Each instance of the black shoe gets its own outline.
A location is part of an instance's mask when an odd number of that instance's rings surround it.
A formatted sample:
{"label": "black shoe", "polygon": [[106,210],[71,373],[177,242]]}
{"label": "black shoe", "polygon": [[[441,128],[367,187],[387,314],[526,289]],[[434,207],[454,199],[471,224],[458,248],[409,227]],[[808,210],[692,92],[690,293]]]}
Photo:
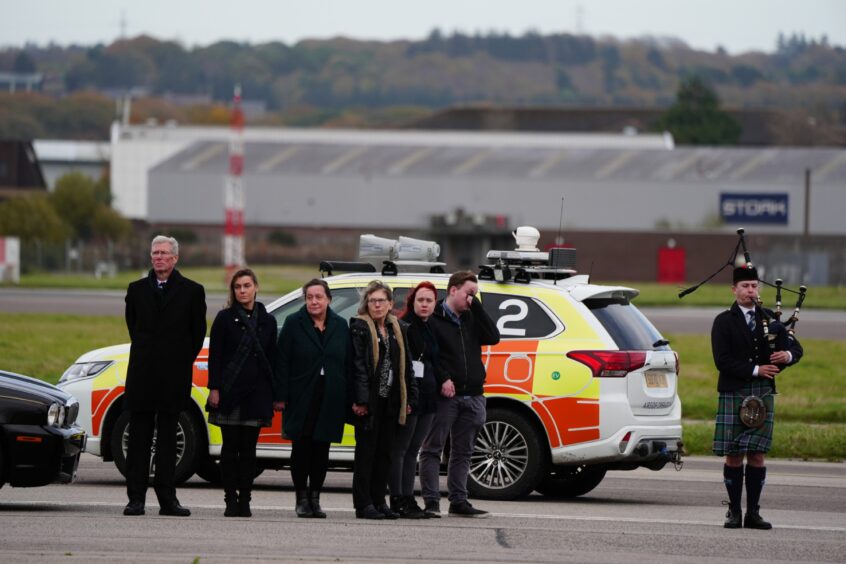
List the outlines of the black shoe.
{"label": "black shoe", "polygon": [[226,491],[224,496],[225,506],[224,517],[235,517],[239,516],[238,505],[238,497],[236,491]]}
{"label": "black shoe", "polygon": [[356,517],[360,519],[382,520],[386,518],[383,513],[379,511],[372,505],[369,505],[362,509],[356,509]]}
{"label": "black shoe", "polygon": [[754,511],[747,508],[747,512],[743,521],[743,527],[749,529],[768,530],[772,529],[771,523],[764,520],[760,515],[758,509],[757,507]]}
{"label": "black shoe", "polygon": [[241,492],[238,499],[237,509],[238,507],[238,516],[243,517],[252,517],[251,506],[250,508],[251,497],[251,493],[242,491]]}
{"label": "black shoe", "polygon": [[395,520],[400,517],[399,513],[393,511],[387,504],[383,503],[375,506],[375,509],[383,514],[385,519],[390,520]]}
{"label": "black shoe", "polygon": [[322,509],[320,502],[320,493],[312,491],[308,495],[309,500],[312,512],[312,517],[317,518],[323,519],[327,517],[326,513]]}
{"label": "black shoe", "polygon": [[402,515],[406,501],[406,497],[390,495],[390,501],[389,506],[393,511]]}
{"label": "black shoe", "polygon": [[726,518],[724,524],[724,528],[734,529],[741,528],[742,518],[742,510],[733,511],[730,507],[726,514]]}
{"label": "black shoe", "polygon": [[440,508],[439,501],[435,500],[425,501],[425,504],[423,512],[427,518],[441,518],[441,513]]}
{"label": "black shoe", "polygon": [[474,508],[467,500],[450,504],[449,511],[450,516],[481,518],[485,518],[491,515],[486,511]]}
{"label": "black shoe", "polygon": [[310,518],[314,516],[312,507],[307,494],[307,490],[296,490],[296,502],[295,511],[298,518]]}
{"label": "black shoe", "polygon": [[183,507],[178,501],[174,501],[160,507],[159,515],[174,516],[183,517],[187,517],[191,515],[190,509]]}
{"label": "black shoe", "polygon": [[143,501],[139,501],[131,501],[124,507],[123,515],[128,516],[139,516],[145,514],[145,504]]}
{"label": "black shoe", "polygon": [[401,518],[408,519],[424,519],[428,517],[421,508],[417,504],[413,496],[407,496],[402,498],[401,509],[399,512]]}

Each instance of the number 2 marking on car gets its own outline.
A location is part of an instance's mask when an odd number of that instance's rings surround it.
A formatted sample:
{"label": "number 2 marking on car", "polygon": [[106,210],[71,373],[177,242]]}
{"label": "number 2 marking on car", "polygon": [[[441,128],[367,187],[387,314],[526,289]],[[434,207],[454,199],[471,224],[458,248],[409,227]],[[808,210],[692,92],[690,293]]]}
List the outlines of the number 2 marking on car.
{"label": "number 2 marking on car", "polygon": [[519,322],[525,319],[528,314],[528,305],[521,300],[515,299],[509,299],[502,302],[499,306],[499,310],[506,310],[513,307],[517,308],[517,312],[512,314],[502,315],[497,322],[497,328],[501,336],[517,336],[521,337],[526,335],[526,329],[517,327],[506,327],[506,324],[512,322]]}

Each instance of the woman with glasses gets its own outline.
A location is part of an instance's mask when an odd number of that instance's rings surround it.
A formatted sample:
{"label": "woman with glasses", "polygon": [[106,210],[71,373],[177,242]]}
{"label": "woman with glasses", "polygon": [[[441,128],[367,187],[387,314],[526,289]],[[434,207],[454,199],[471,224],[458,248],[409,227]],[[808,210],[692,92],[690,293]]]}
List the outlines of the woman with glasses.
{"label": "woman with glasses", "polygon": [[296,516],[303,518],[326,518],[320,503],[320,494],[327,472],[330,443],[341,441],[348,407],[347,394],[351,355],[349,330],[345,321],[330,308],[332,297],[328,284],[322,279],[313,279],[305,284],[302,289],[305,306],[286,318],[278,339],[277,381],[282,401],[284,436],[292,440],[291,472],[296,494]]}
{"label": "woman with glasses", "polygon": [[389,286],[377,280],[370,283],[364,291],[357,315],[349,321],[353,350],[353,409],[356,441],[353,486],[354,503],[357,519],[396,519],[400,516],[384,502],[390,464],[390,453],[397,425],[405,425],[407,416],[415,409],[417,389],[413,376],[412,359],[408,351],[406,328],[393,314],[393,292]]}
{"label": "woman with glasses", "polygon": [[276,321],[256,299],[258,284],[255,274],[249,268],[236,271],[230,282],[228,307],[218,313],[211,327],[208,365],[209,371],[208,422],[221,428],[222,438],[220,472],[224,490],[225,516],[251,517],[251,492],[256,471],[256,448],[260,427],[270,427],[274,409],[273,369],[276,359]]}

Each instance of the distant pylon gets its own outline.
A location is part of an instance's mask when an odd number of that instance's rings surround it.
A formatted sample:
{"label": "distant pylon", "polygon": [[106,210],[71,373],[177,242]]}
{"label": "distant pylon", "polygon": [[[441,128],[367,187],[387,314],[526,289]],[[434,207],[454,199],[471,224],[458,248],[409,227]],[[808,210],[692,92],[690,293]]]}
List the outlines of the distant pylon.
{"label": "distant pylon", "polygon": [[242,176],[244,161],[244,147],[243,136],[244,118],[241,106],[241,85],[236,85],[234,90],[232,114],[230,122],[231,130],[229,153],[229,171],[225,181],[224,190],[225,223],[223,243],[223,260],[226,271],[226,281],[227,285],[234,272],[245,265],[244,254],[244,185]]}

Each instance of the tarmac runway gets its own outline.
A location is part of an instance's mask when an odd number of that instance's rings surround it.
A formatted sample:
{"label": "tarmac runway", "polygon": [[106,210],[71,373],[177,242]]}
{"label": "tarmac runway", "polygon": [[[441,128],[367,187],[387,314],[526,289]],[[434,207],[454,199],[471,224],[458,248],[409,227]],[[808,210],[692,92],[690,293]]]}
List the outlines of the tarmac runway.
{"label": "tarmac runway", "polygon": [[327,520],[298,519],[293,512],[294,494],[288,471],[266,471],[258,478],[253,495],[254,518],[223,518],[222,491],[196,477],[177,490],[181,502],[192,510],[191,518],[160,517],[151,490],[145,517],[122,517],[126,497],[123,479],[112,464],[84,454],[75,484],[0,489],[0,562],[268,562],[272,561],[445,562],[743,562],[846,562],[846,464],[768,461],[768,478],[762,499],[761,514],[775,525],[772,531],[723,529],[722,460],[716,457],[689,458],[682,470],[611,472],[595,490],[576,500],[554,500],[534,494],[522,500],[505,502],[473,500],[474,504],[493,513],[487,520],[450,517],[417,521],[361,521],[353,517],[350,472],[331,472],[322,498]]}

